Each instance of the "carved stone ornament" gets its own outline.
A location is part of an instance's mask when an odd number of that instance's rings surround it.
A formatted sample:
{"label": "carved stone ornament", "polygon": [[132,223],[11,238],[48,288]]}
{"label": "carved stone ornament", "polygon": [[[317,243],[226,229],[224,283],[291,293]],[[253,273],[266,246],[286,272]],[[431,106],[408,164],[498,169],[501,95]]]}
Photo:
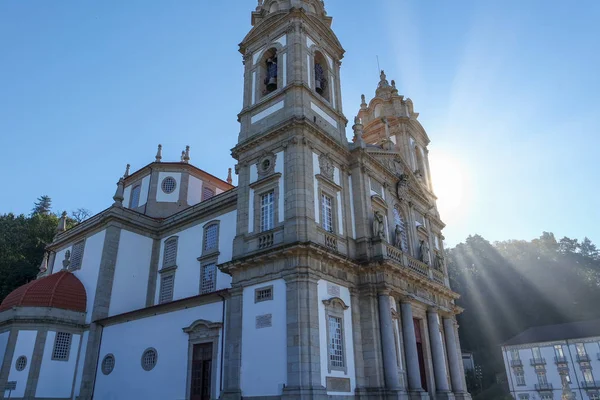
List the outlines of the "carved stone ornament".
{"label": "carved stone ornament", "polygon": [[404,233],[399,225],[396,225],[395,229],[394,242],[394,246],[400,250],[405,251],[403,247],[403,242],[402,238],[404,234]]}
{"label": "carved stone ornament", "polygon": [[419,260],[428,265],[430,264],[430,254],[429,247],[426,240],[422,240],[420,243],[419,254]]}
{"label": "carved stone ornament", "polygon": [[373,229],[373,238],[378,239],[384,239],[385,237],[384,218],[383,214],[379,211],[375,211],[374,213],[372,231]]}
{"label": "carved stone ornament", "polygon": [[272,153],[268,153],[259,158],[257,165],[257,169],[259,177],[265,177],[270,175],[274,173],[275,166],[276,160],[276,156]]}
{"label": "carved stone ornament", "polygon": [[328,154],[323,154],[319,156],[319,158],[320,174],[329,179],[332,180],[334,179],[334,172],[335,168],[333,162],[329,156]]}
{"label": "carved stone ornament", "polygon": [[408,199],[409,195],[409,178],[407,174],[400,174],[396,189],[398,197],[401,199]]}
{"label": "carved stone ornament", "polygon": [[349,307],[341,298],[337,297],[332,297],[332,298],[325,300],[323,300],[323,304],[330,307],[335,308],[339,308],[343,310],[347,310]]}

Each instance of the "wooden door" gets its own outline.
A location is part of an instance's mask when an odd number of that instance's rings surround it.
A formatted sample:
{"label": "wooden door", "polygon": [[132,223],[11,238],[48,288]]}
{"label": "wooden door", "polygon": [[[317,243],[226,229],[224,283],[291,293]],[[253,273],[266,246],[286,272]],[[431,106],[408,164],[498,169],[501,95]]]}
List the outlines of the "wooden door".
{"label": "wooden door", "polygon": [[194,344],[193,351],[191,378],[191,391],[190,400],[210,400],[211,396],[211,385],[212,363],[212,343]]}

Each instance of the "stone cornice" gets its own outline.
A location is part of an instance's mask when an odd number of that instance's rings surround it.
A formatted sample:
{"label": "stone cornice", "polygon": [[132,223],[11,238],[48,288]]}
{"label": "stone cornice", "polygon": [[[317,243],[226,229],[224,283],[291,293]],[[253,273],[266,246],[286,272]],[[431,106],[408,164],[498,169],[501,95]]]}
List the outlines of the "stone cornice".
{"label": "stone cornice", "polygon": [[215,183],[218,188],[227,191],[235,187],[215,176],[191,164],[182,162],[152,162],[124,178],[124,186],[127,186],[144,177],[151,174],[152,170],[164,171],[162,170],[176,168],[188,172],[192,175],[206,181],[210,181],[211,183]]}

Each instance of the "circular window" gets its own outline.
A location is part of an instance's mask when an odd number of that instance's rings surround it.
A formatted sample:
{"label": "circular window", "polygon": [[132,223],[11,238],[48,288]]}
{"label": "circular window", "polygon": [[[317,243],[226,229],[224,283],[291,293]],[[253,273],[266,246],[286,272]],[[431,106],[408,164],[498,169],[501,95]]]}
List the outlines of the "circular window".
{"label": "circular window", "polygon": [[15,366],[17,371],[22,371],[26,368],[27,364],[27,358],[24,356],[19,356],[16,361],[16,365]]}
{"label": "circular window", "polygon": [[172,177],[167,177],[162,181],[162,185],[161,186],[164,193],[169,194],[173,193],[175,189],[177,184],[175,179]]}
{"label": "circular window", "polygon": [[157,361],[157,352],[154,348],[150,348],[146,350],[145,350],[142,356],[141,363],[144,370],[149,371],[153,369],[156,365]]}
{"label": "circular window", "polygon": [[108,375],[113,371],[115,363],[115,359],[113,354],[107,354],[104,358],[102,362],[101,368],[102,372],[104,375]]}

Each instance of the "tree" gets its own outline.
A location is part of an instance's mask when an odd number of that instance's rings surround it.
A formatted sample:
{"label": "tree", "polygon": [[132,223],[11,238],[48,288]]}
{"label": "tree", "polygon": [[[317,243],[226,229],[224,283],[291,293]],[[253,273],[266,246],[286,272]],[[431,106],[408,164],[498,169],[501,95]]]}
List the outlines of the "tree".
{"label": "tree", "polygon": [[600,260],[600,254],[595,244],[593,244],[589,238],[585,237],[580,246],[580,254],[585,257],[587,257],[594,260]]}
{"label": "tree", "polygon": [[44,215],[48,215],[50,213],[51,207],[51,203],[52,201],[50,197],[46,195],[41,195],[34,204],[34,208],[32,210],[32,215],[40,214]]}
{"label": "tree", "polygon": [[566,254],[576,254],[580,246],[578,242],[578,239],[571,239],[565,236],[560,240],[559,245],[559,249],[561,253]]}
{"label": "tree", "polygon": [[83,208],[79,208],[71,212],[71,215],[72,219],[76,221],[76,223],[80,223],[87,219],[91,216],[91,211],[87,209]]}

